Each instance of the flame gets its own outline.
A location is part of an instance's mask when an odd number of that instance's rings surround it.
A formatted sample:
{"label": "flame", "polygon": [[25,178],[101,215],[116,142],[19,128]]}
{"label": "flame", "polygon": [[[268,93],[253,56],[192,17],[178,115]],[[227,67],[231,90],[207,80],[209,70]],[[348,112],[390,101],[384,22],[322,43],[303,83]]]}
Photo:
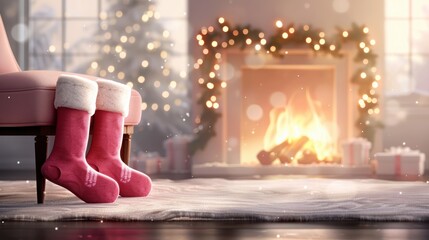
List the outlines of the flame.
{"label": "flame", "polygon": [[326,120],[325,120],[319,106],[320,104],[312,99],[308,90],[305,90],[305,97],[303,93],[297,93],[292,96],[285,107],[279,107],[275,108],[270,111],[270,122],[264,137],[264,149],[268,150],[287,140],[291,143],[304,136],[309,138],[309,140],[294,157],[294,159],[298,159],[302,158],[304,152],[309,152],[316,155],[317,159],[321,161],[332,161],[333,157],[337,155],[336,150],[336,141],[328,126],[333,126]]}

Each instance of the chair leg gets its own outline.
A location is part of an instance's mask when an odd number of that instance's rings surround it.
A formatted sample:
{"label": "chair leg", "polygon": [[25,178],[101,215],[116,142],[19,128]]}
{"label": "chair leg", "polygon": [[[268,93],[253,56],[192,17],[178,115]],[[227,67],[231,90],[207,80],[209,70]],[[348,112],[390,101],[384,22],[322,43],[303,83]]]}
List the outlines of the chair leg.
{"label": "chair leg", "polygon": [[43,164],[46,160],[47,156],[47,152],[48,140],[47,136],[39,135],[35,137],[35,156],[36,174],[37,196],[37,202],[38,204],[42,204],[44,203],[45,191],[45,183],[46,181],[44,177],[41,172],[41,169]]}
{"label": "chair leg", "polygon": [[120,152],[121,158],[124,163],[128,165],[130,157],[131,147],[131,134],[125,133],[124,132],[123,137],[122,144]]}

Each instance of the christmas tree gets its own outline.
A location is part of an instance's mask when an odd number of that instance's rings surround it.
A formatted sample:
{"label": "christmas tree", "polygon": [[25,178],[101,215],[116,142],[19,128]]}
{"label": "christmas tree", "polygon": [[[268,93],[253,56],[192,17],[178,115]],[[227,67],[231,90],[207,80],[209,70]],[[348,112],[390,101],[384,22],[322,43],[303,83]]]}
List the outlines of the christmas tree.
{"label": "christmas tree", "polygon": [[148,0],[111,0],[109,10],[100,14],[100,30],[96,37],[100,50],[99,58],[92,62],[88,68],[87,73],[120,82],[128,85],[139,92],[142,97],[142,120],[139,126],[135,129],[134,142],[140,150],[149,151],[162,151],[162,142],[167,138],[177,134],[187,134],[192,130],[188,120],[190,104],[188,99],[188,84],[186,76],[179,74],[170,67],[169,57],[174,55],[174,44],[170,38],[170,33],[164,29],[159,20],[160,15],[156,10],[155,2]]}

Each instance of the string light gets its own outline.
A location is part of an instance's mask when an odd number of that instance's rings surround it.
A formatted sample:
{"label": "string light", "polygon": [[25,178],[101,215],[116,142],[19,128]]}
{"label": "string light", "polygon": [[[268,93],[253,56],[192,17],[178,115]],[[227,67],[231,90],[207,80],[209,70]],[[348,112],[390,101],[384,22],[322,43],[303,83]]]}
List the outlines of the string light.
{"label": "string light", "polygon": [[288,37],[288,33],[284,32],[282,35],[283,40],[284,39],[287,39]]}
{"label": "string light", "polygon": [[346,31],[342,31],[344,32],[342,34],[344,38],[348,37],[349,35],[350,34]]}
{"label": "string light", "polygon": [[275,24],[277,28],[282,28],[283,26],[283,25],[282,21],[278,20],[277,20]]}
{"label": "string light", "polygon": [[330,45],[330,47],[329,47],[331,51],[335,51],[336,48],[335,45]]}
{"label": "string light", "polygon": [[313,40],[309,37],[306,38],[306,43],[311,43],[312,41]]}
{"label": "string light", "polygon": [[220,17],[218,20],[219,23],[222,24],[226,21],[225,20],[223,17]]}
{"label": "string light", "polygon": [[315,43],[314,48],[316,51],[320,50],[320,45],[319,44],[316,44]]}

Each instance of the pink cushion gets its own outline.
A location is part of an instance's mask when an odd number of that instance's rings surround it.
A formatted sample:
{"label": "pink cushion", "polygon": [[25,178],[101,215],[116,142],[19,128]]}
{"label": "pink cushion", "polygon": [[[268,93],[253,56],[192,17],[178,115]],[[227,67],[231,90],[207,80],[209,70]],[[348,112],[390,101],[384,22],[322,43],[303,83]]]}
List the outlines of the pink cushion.
{"label": "pink cushion", "polygon": [[[53,71],[23,71],[3,74],[0,74],[0,126],[6,127],[23,126],[47,126],[55,124],[55,111],[54,104],[55,88],[58,76],[65,72]],[[125,125],[136,125],[140,122],[141,116],[141,96],[137,91],[133,90],[132,92],[129,113],[125,120]],[[86,78],[93,80],[97,77],[79,74],[74,74],[86,77]]]}

